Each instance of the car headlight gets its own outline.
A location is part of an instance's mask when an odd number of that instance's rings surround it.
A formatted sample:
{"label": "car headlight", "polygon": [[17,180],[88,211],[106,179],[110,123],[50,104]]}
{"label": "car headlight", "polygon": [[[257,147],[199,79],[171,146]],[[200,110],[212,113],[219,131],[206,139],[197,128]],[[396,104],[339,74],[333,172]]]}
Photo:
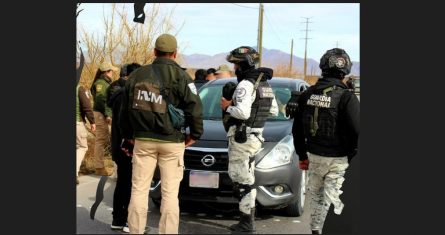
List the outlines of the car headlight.
{"label": "car headlight", "polygon": [[268,169],[288,164],[290,163],[294,150],[293,139],[292,135],[289,135],[284,138],[263,158],[261,160],[256,166],[257,168]]}

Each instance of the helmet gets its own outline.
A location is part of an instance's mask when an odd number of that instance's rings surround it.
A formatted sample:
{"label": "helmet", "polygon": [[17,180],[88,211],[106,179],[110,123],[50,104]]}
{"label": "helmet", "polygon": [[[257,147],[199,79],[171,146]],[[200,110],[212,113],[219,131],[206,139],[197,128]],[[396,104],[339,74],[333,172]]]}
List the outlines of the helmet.
{"label": "helmet", "polygon": [[226,58],[227,61],[231,63],[239,64],[243,62],[246,62],[249,67],[254,67],[259,61],[259,54],[254,48],[246,46],[241,46],[231,51],[229,55]]}
{"label": "helmet", "polygon": [[348,55],[343,49],[337,48],[333,48],[333,49],[326,51],[326,53],[321,57],[319,66],[322,71],[337,71],[342,73],[345,75],[349,74],[351,70],[352,64]]}

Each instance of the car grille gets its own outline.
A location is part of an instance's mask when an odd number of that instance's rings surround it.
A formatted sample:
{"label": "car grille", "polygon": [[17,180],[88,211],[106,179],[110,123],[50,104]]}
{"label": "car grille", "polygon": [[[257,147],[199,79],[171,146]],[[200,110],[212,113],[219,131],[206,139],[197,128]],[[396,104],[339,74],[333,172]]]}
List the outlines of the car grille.
{"label": "car grille", "polygon": [[[228,153],[226,152],[206,152],[191,150],[187,150],[185,151],[184,160],[185,168],[188,169],[196,170],[219,171],[227,171],[228,169]],[[205,166],[202,162],[203,157],[207,155],[210,155],[214,157],[216,161],[213,165],[209,166]]]}

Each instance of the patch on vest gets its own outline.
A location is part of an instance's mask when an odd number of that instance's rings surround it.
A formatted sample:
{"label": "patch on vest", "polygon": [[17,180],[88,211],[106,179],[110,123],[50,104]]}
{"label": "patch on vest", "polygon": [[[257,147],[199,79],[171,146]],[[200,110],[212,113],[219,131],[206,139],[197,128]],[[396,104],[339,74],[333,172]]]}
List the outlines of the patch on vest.
{"label": "patch on vest", "polygon": [[272,88],[270,87],[260,87],[259,92],[260,99],[261,98],[274,98],[274,94]]}
{"label": "patch on vest", "polygon": [[331,97],[326,96],[324,95],[320,95],[312,94],[310,98],[308,99],[307,104],[307,105],[324,108],[330,108],[331,104]]}
{"label": "patch on vest", "polygon": [[103,85],[99,84],[97,85],[96,86],[96,91],[99,92],[102,90],[102,86]]}
{"label": "patch on vest", "polygon": [[166,103],[164,102],[158,86],[155,84],[147,82],[141,82],[136,84],[134,90],[133,103],[132,108],[135,109],[160,113],[166,113]]}
{"label": "patch on vest", "polygon": [[246,95],[246,91],[245,88],[240,88],[235,91],[236,93],[236,97],[240,98],[245,96]]}
{"label": "patch on vest", "polygon": [[193,94],[197,95],[197,89],[194,83],[189,83],[188,86]]}

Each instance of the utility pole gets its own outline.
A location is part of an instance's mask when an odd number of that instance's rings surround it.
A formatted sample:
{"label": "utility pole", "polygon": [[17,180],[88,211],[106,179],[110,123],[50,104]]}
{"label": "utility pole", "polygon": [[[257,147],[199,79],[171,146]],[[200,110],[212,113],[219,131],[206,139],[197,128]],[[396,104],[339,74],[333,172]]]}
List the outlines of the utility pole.
{"label": "utility pole", "polygon": [[293,38],[291,42],[291,46],[290,61],[289,72],[289,76],[293,75],[292,74],[292,67],[293,53]]}
{"label": "utility pole", "polygon": [[309,22],[309,19],[312,17],[301,17],[307,20],[306,21],[300,23],[306,23],[306,29],[301,31],[306,31],[305,38],[302,39],[305,39],[305,46],[304,63],[304,78],[306,81],[307,71],[307,40],[312,38],[308,38],[308,31],[312,31],[310,30],[308,30],[308,24],[314,22]]}
{"label": "utility pole", "polygon": [[340,48],[337,46],[339,45],[338,41],[336,41],[336,48]]}
{"label": "utility pole", "polygon": [[257,47],[259,55],[259,67],[261,67],[262,55],[262,45],[263,27],[263,14],[264,10],[263,5],[264,4],[260,3],[259,14],[258,32],[258,43]]}

